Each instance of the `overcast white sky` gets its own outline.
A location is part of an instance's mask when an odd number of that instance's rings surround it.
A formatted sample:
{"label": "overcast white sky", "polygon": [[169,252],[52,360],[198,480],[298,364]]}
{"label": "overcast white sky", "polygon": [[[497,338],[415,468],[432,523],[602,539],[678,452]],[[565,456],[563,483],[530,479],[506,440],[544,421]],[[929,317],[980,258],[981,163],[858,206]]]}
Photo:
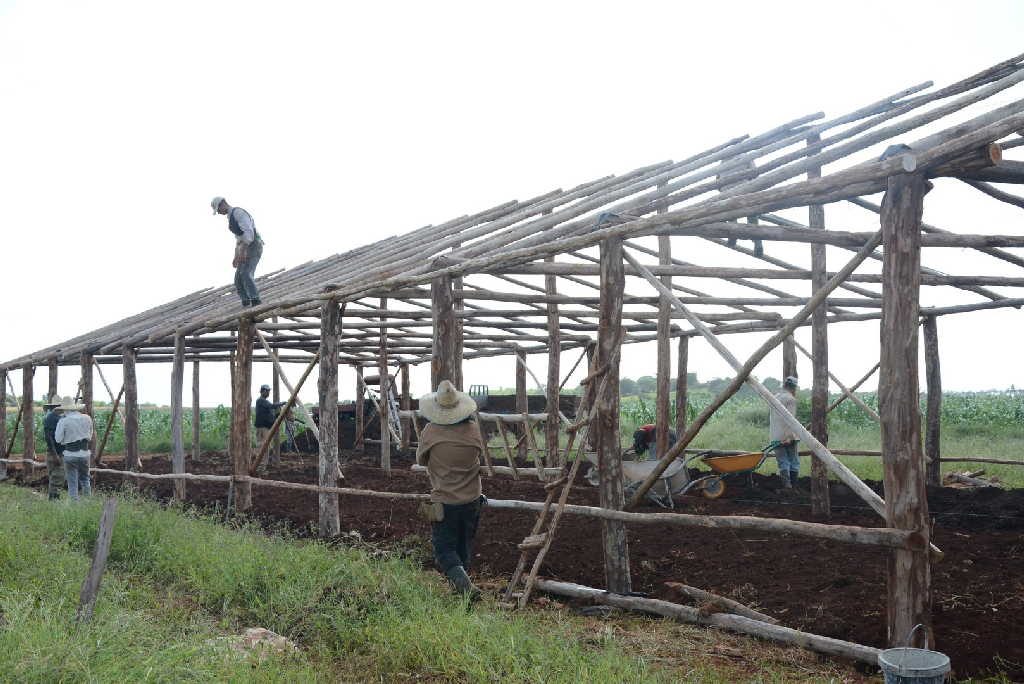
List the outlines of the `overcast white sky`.
{"label": "overcast white sky", "polygon": [[[260,273],[286,267],[497,204],[671,158],[679,159],[736,135],[757,132],[819,109],[835,116],[926,79],[943,85],[1022,51],[1024,4],[1018,2],[518,3],[151,2],[0,0],[0,229],[3,275],[0,359],[11,359],[207,286],[230,282],[232,238],[207,204],[216,193],[250,210],[267,243]],[[941,320],[943,379],[947,389],[985,389],[1024,385],[1019,355],[1022,311],[1004,310]],[[926,202],[926,220],[954,231],[1020,234],[1024,215],[950,181],[939,183]],[[831,330],[831,367],[850,383],[877,360],[877,323],[839,325]],[[952,273],[1014,273],[1007,264],[957,250],[935,266]],[[511,385],[513,362],[506,359],[467,363],[467,384]],[[140,369],[140,399],[167,403],[169,364]],[[730,373],[702,341],[692,344],[690,369],[705,379]],[[203,404],[229,401],[226,367],[204,372]],[[653,346],[624,352],[623,375],[653,374]],[[829,225],[869,230],[872,216],[829,210]],[[741,358],[759,344],[763,336],[732,336],[729,343]],[[73,393],[78,371],[61,371],[61,392]],[[772,355],[758,373],[778,376],[779,357]],[[414,372],[414,392],[427,391],[425,369]],[[342,396],[352,393],[352,374],[342,373]],[[531,357],[530,366],[543,378],[544,359]],[[269,379],[269,368],[259,363],[255,383]],[[45,389],[45,372],[37,374],[37,395]],[[115,392],[121,373],[108,366]],[[313,380],[302,398],[315,400]],[[945,302],[967,301],[952,291]],[[829,252],[833,267],[846,258]]]}

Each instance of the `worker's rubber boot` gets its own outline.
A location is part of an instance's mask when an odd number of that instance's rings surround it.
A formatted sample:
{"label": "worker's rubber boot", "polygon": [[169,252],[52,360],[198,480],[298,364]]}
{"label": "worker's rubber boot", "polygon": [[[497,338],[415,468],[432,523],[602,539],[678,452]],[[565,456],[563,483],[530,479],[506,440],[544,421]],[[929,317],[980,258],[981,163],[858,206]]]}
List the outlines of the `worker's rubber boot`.
{"label": "worker's rubber boot", "polygon": [[449,569],[445,574],[452,586],[454,591],[470,598],[470,600],[478,600],[481,596],[481,592],[472,582],[462,565],[456,565]]}

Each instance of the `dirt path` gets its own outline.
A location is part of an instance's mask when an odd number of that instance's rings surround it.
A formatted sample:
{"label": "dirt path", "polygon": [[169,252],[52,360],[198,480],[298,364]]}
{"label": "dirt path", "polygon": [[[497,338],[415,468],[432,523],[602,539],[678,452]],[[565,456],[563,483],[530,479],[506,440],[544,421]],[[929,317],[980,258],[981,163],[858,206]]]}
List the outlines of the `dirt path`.
{"label": "dirt path", "polygon": [[[876,549],[793,536],[664,526],[636,526],[628,529],[634,589],[659,598],[678,600],[664,582],[679,581],[730,596],[779,618],[787,626],[876,646],[884,645],[885,553]],[[929,493],[931,511],[936,519],[934,542],[947,554],[943,563],[933,566],[934,618],[938,649],[949,654],[958,677],[1002,670],[1013,680],[1024,680],[1024,632],[1020,628],[1024,594],[1024,491],[976,491],[943,489]],[[566,516],[542,573],[549,577],[596,586],[604,586],[599,521]],[[412,537],[428,537],[428,525],[416,517],[413,503],[366,498],[342,498],[342,530],[356,530],[367,541],[391,543]],[[676,510],[697,513],[751,515],[811,520],[807,501],[780,499],[770,478],[756,477],[754,486],[734,480],[724,498],[714,501],[688,496]],[[491,509],[485,511],[478,536],[474,572],[498,577],[510,575],[518,556],[516,546],[532,526],[534,515]],[[274,525],[286,520],[300,535],[316,527],[317,497],[313,493],[255,487],[253,514]],[[348,487],[407,492],[428,492],[426,476],[409,472],[407,461],[397,460],[392,478],[387,480],[376,467],[351,461],[345,468]],[[878,527],[882,521],[839,484],[833,491],[834,522]],[[543,489],[535,482],[498,478],[485,480],[485,493],[493,498],[543,499]],[[266,477],[301,482],[316,482],[315,457],[306,456],[303,464],[292,457]],[[218,483],[188,483],[188,501],[203,506],[224,505],[227,487]],[[223,454],[207,454],[201,463],[187,463],[188,472],[228,474],[231,467]],[[587,485],[574,488],[569,502],[597,505],[597,491]],[[160,499],[170,498],[171,482],[142,483],[141,489]],[[158,456],[146,460],[146,472],[169,472],[169,459]],[[102,475],[99,484],[114,487],[122,477]]]}

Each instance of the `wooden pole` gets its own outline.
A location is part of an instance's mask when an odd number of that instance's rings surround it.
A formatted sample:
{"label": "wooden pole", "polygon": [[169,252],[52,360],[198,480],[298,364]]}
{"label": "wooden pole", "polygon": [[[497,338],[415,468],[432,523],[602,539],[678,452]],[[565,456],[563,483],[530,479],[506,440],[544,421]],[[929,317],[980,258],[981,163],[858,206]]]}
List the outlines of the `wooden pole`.
{"label": "wooden pole", "polygon": [[113,531],[116,519],[117,498],[108,498],[104,503],[101,515],[93,559],[88,573],[82,585],[80,592],[80,599],[76,616],[76,623],[86,623],[91,620],[95,603],[97,598],[110,549]]}
{"label": "wooden pole", "polygon": [[251,391],[253,340],[254,327],[252,318],[242,316],[239,320],[238,333],[233,366],[232,418],[230,444],[233,467],[234,483],[235,510],[240,513],[248,511],[252,505],[252,495],[251,484],[241,479],[248,476],[248,472],[252,450],[251,443]]}
{"label": "wooden pole", "polygon": [[192,365],[192,440],[191,455],[193,463],[197,463],[201,461],[201,416],[200,393],[200,363],[197,359]]}
{"label": "wooden pole", "polygon": [[101,463],[107,441],[116,417],[120,403],[125,391],[124,384],[120,390],[112,404],[112,409],[109,415],[101,438],[97,448],[97,452],[95,460],[97,464]]}
{"label": "wooden pole", "polygon": [[676,418],[675,425],[677,437],[684,434],[687,424],[688,398],[688,357],[689,337],[683,336],[678,339],[676,391],[675,400]]}
{"label": "wooden pole", "polygon": [[[827,306],[823,303],[812,312],[812,382],[810,431],[823,446],[828,444],[828,422],[827,415],[829,378],[828,367]],[[816,456],[811,456],[811,505],[812,517],[827,518],[831,516],[828,470],[824,463]],[[822,244],[811,244],[811,295],[827,283],[826,247]],[[825,230],[824,204],[810,204],[809,209],[809,220],[808,225],[809,229]],[[821,177],[821,166],[815,166],[808,170],[807,177],[810,181]],[[820,136],[815,134],[807,139],[808,147],[820,142]]]}
{"label": "wooden pole", "polygon": [[355,431],[353,449],[365,452],[365,418],[364,414],[365,410],[365,385],[363,379],[364,371],[361,365],[355,366],[356,380],[355,419]]}
{"label": "wooden pole", "polygon": [[[561,347],[561,338],[559,308],[558,303],[548,302],[547,307],[548,351],[548,362],[546,392],[546,401],[548,418],[545,424],[545,447],[544,460],[548,466],[558,466],[561,454],[559,443],[560,427],[560,385],[561,371],[560,367]],[[557,296],[556,277],[548,274],[545,278],[545,294],[550,297]],[[529,423],[524,423],[524,437],[530,429]],[[554,262],[554,256],[544,259],[548,262]],[[535,454],[539,460],[541,454]]]}
{"label": "wooden pole", "polygon": [[452,382],[458,390],[463,390],[463,384],[460,349],[460,326],[455,314],[454,298],[451,277],[446,275],[434,279],[431,284],[431,308],[434,322],[431,364],[431,389],[435,390],[440,381],[446,379]]}
{"label": "wooden pole", "polygon": [[[670,387],[671,365],[670,347],[671,303],[663,296],[659,296],[657,327],[656,392],[655,414],[656,418],[656,452],[660,455],[667,453],[670,443],[669,439],[670,419]],[[659,264],[672,264],[670,236],[658,236]],[[672,289],[672,276],[662,276],[661,281],[668,288]]]}
{"label": "wooden pole", "polygon": [[[828,376],[840,389],[843,392],[844,398],[849,398],[863,411],[877,423],[880,423],[880,418],[877,413],[854,393],[851,389],[847,387],[830,371],[828,371]],[[794,347],[810,360],[813,360],[813,355],[797,342]],[[826,407],[826,412],[830,411],[834,406]]]}
{"label": "wooden pole", "polygon": [[49,361],[48,368],[48,389],[46,397],[47,399],[51,399],[58,393],[58,361],[54,358]]}
{"label": "wooden pole", "polygon": [[[0,370],[0,459],[5,459],[9,458],[6,439],[7,429],[7,392],[8,374],[6,370]],[[0,480],[7,479],[7,464],[4,460],[0,460]]]}
{"label": "wooden pole", "polygon": [[[318,385],[320,418],[319,459],[318,481],[320,486],[333,487],[337,485],[338,458],[338,366],[339,336],[341,319],[339,305],[333,301],[327,301],[321,306],[320,367]],[[318,509],[319,535],[324,538],[336,537],[340,532],[340,516],[338,495],[334,493],[320,493]],[[381,427],[382,438],[388,427],[382,421]],[[381,386],[386,381],[382,377]]]}
{"label": "wooden pole", "polygon": [[[391,383],[387,355],[387,328],[381,327],[379,333],[379,353],[378,357],[380,400],[380,463],[386,477],[391,477],[391,440],[390,419],[391,405],[390,401]],[[380,298],[380,309],[387,310],[387,298]],[[382,316],[381,320],[386,322],[386,317]]]}
{"label": "wooden pole", "polygon": [[[174,356],[172,362],[171,385],[171,399],[170,403],[171,415],[172,473],[185,473],[185,457],[183,435],[183,392],[185,344],[183,334],[175,334]],[[178,501],[185,501],[185,480],[174,480],[174,499]]]}
{"label": "wooden pole", "polygon": [[93,419],[94,423],[93,435],[90,439],[89,448],[93,456],[95,456],[96,436],[95,425],[94,402],[93,354],[89,353],[83,353],[81,357],[81,401],[84,407],[84,413],[88,415]]}
{"label": "wooden pole", "polygon": [[797,354],[795,346],[795,341],[792,336],[788,336],[783,340],[782,353],[782,380],[789,376],[798,377],[797,364]]}
{"label": "wooden pole", "polygon": [[[22,458],[26,460],[35,460],[34,404],[33,393],[33,378],[35,369],[32,364],[25,364],[22,369],[23,385],[22,389],[21,416],[23,423],[23,453]],[[29,468],[23,468],[23,479],[29,475]]]}
{"label": "wooden pole", "polygon": [[[410,371],[408,363],[401,363],[399,369],[401,384],[400,408],[405,411],[411,410],[410,379],[409,375]],[[407,418],[401,418],[402,434],[401,448],[403,454],[407,454],[411,445],[411,434],[413,429],[411,424],[411,420]]]}
{"label": "wooden pole", "polygon": [[[280,464],[281,446],[281,442],[277,437],[278,433],[276,429],[271,432],[270,463],[276,465]],[[280,393],[281,376],[277,369],[277,364],[274,364],[274,368],[272,376],[272,401],[275,405],[281,402]],[[275,315],[272,319],[272,323],[276,324],[279,318]],[[279,362],[279,358],[275,350],[274,355]]]}
{"label": "wooden pole", "polygon": [[[528,400],[526,378],[526,352],[518,348],[515,353],[515,377],[516,399],[516,411],[521,415],[527,415],[528,411]],[[527,440],[523,439],[518,442],[518,457],[525,461],[528,456],[528,445]],[[528,430],[532,429],[528,422],[524,421],[521,428],[523,437]]]}
{"label": "wooden pole", "polygon": [[310,361],[305,370],[291,391],[288,399],[278,413],[266,439],[259,447],[250,467],[250,474],[264,470],[267,464],[265,462],[271,443],[275,441],[275,436],[279,433],[281,426],[298,400],[298,394],[311,372],[319,363],[320,355],[318,351]]}
{"label": "wooden pole", "polygon": [[[921,443],[918,386],[918,340],[920,257],[920,228],[924,197],[931,184],[920,174],[890,176],[882,205],[881,223],[883,232],[883,304],[880,330],[881,352],[880,380],[878,390],[884,474],[885,509],[887,525],[892,528],[917,531],[928,539],[930,529],[925,484],[925,471]],[[919,645],[929,634],[918,633],[914,643],[906,644],[915,625],[924,624],[928,633],[931,629],[930,566],[927,551],[898,550],[891,553],[888,564],[887,639],[890,646]]]}
{"label": "wooden pole", "polygon": [[136,364],[136,351],[129,347],[124,349],[122,356],[124,392],[125,446],[124,469],[134,471],[141,470],[141,464],[139,448],[139,418]]}
{"label": "wooden pole", "polygon": [[926,479],[928,485],[941,486],[940,465],[941,461],[940,436],[940,427],[942,396],[942,390],[938,341],[937,322],[935,316],[924,316],[923,323],[927,394],[927,406],[925,440]]}
{"label": "wooden pole", "polygon": [[[601,244],[601,279],[600,329],[597,350],[597,366],[607,374],[596,397],[597,404],[599,495],[601,508],[622,510],[625,502],[623,489],[619,424],[620,411],[619,390],[619,353],[623,335],[621,320],[624,279],[622,244],[620,238],[611,238]],[[630,593],[631,587],[628,547],[624,524],[616,521],[602,521],[605,575],[607,590],[619,593]]]}

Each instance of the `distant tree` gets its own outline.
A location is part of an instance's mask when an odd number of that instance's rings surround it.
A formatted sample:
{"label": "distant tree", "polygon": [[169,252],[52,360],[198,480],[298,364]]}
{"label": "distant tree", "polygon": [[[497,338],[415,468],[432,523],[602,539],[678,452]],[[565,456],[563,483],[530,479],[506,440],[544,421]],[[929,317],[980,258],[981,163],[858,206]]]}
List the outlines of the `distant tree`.
{"label": "distant tree", "polygon": [[638,387],[637,382],[629,378],[624,377],[620,379],[620,395],[625,396],[638,394]]}
{"label": "distant tree", "polygon": [[763,379],[762,383],[767,389],[774,393],[781,389],[781,382],[777,379],[770,376]]}
{"label": "distant tree", "polygon": [[636,382],[639,393],[653,393],[657,391],[657,381],[655,377],[649,376],[641,376]]}

